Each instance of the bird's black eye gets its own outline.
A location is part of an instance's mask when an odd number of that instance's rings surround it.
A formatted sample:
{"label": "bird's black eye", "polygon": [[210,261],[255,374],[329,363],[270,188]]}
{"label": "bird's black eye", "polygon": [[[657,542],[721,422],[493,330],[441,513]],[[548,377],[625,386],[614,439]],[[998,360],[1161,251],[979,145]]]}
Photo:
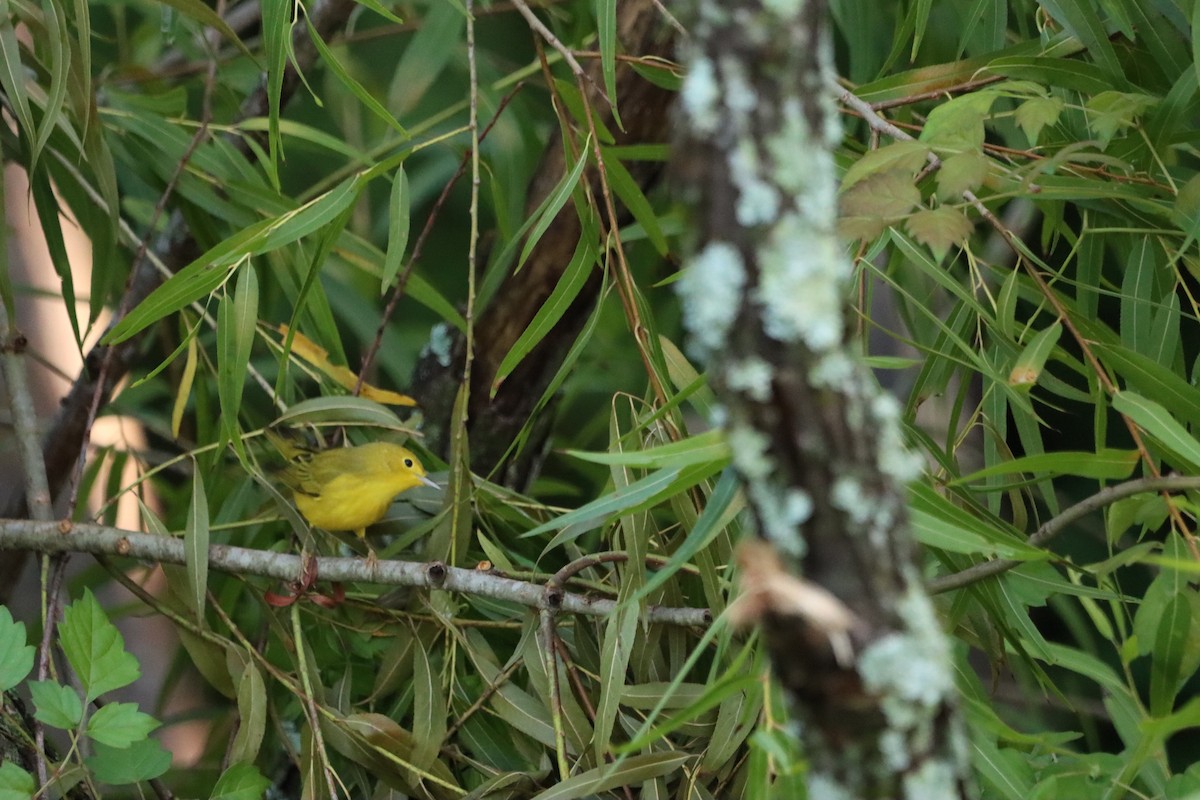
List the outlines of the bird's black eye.
{"label": "bird's black eye", "polygon": [[405,467],[410,468],[414,467],[414,461],[410,458],[405,458],[404,463]]}

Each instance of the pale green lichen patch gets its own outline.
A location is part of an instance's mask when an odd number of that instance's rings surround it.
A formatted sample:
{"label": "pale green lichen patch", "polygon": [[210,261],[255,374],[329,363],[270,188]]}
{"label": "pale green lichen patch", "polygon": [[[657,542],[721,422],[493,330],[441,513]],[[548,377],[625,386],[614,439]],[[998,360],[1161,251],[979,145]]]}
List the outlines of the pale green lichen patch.
{"label": "pale green lichen patch", "polygon": [[792,17],[798,14],[807,4],[806,0],[764,0],[763,4],[764,8],[782,17]]}
{"label": "pale green lichen patch", "polygon": [[[771,178],[791,197],[797,211],[821,228],[825,236],[835,236],[837,178],[833,160],[823,155],[803,156],[804,152],[813,150],[818,144],[802,130],[800,121],[785,118],[782,128],[766,138],[765,143],[771,162]],[[839,263],[839,269],[848,270],[848,263]],[[798,115],[798,104],[792,102],[792,107]]]}
{"label": "pale green lichen patch", "polygon": [[901,772],[907,768],[911,762],[911,754],[909,749],[908,738],[903,732],[889,729],[883,732],[879,739],[879,750],[888,769],[893,772]]}
{"label": "pale green lichen patch", "polygon": [[688,71],[680,91],[680,102],[693,127],[700,133],[711,134],[716,132],[721,122],[720,103],[721,91],[712,61],[696,52],[690,62]]}
{"label": "pale green lichen patch", "polygon": [[737,248],[727,242],[711,241],[693,259],[678,283],[678,291],[684,305],[684,319],[691,336],[691,345],[700,357],[705,357],[723,346],[729,329],[737,315],[742,291],[746,282],[746,273],[743,259]]}
{"label": "pale green lichen patch", "polygon": [[750,484],[750,494],[761,525],[762,533],[781,553],[794,558],[802,558],[807,551],[807,546],[800,527],[811,517],[813,510],[812,498],[805,492],[796,488],[784,489],[764,480]]}
{"label": "pale green lichen patch", "polygon": [[955,768],[949,763],[940,759],[928,759],[920,767],[904,776],[904,800],[949,800],[960,797],[958,790],[958,779]]}
{"label": "pale green lichen patch", "polygon": [[763,479],[772,473],[774,468],[768,453],[769,441],[766,435],[746,425],[737,424],[730,426],[726,434],[726,440],[731,451],[734,465],[749,482]]}
{"label": "pale green lichen patch", "polygon": [[741,61],[735,57],[730,56],[721,59],[721,82],[724,88],[724,100],[732,118],[732,123],[737,133],[741,134],[748,133],[749,116],[756,110],[759,104],[759,96],[747,76]]}
{"label": "pale green lichen patch", "polygon": [[734,184],[738,189],[738,198],[735,205],[735,216],[739,224],[745,227],[752,227],[773,221],[779,212],[781,201],[781,195],[777,188],[762,175],[762,164],[753,145],[747,140],[742,140],[729,157],[730,176]]}
{"label": "pale green lichen patch", "polygon": [[758,356],[751,356],[744,359],[727,363],[724,373],[725,384],[731,390],[744,393],[754,401],[765,402],[770,398],[773,370],[772,366]]}
{"label": "pale green lichen patch", "polygon": [[763,309],[763,324],[768,335],[781,342],[802,342],[815,352],[828,350],[840,343],[843,329],[842,295],[843,271],[837,267],[842,259],[836,240],[813,229],[811,223],[796,213],[787,213],[772,228],[767,240],[760,249],[760,281],[754,296]]}
{"label": "pale green lichen patch", "polygon": [[814,772],[809,775],[807,783],[808,800],[856,800],[856,795],[842,783],[832,777],[822,773]]}
{"label": "pale green lichen patch", "polygon": [[933,713],[955,691],[949,651],[929,598],[917,588],[910,588],[901,598],[896,612],[905,626],[905,631],[886,634],[870,644],[859,659],[858,670],[866,689],[877,696],[892,729],[905,731],[931,724]]}
{"label": "pale green lichen patch", "polygon": [[423,355],[427,353],[432,355],[440,366],[447,367],[451,364],[451,353],[454,339],[450,332],[450,325],[444,322],[434,325],[430,332],[429,339],[423,350]]}
{"label": "pale green lichen patch", "polygon": [[830,498],[834,506],[846,513],[854,524],[861,527],[873,519],[877,500],[873,497],[868,497],[861,482],[854,476],[844,475],[836,478],[831,489]]}
{"label": "pale green lichen patch", "polygon": [[855,361],[843,351],[839,349],[824,353],[810,371],[809,376],[812,383],[816,386],[846,393],[854,389],[853,383],[858,367]]}
{"label": "pale green lichen patch", "polygon": [[908,449],[904,441],[900,425],[901,410],[895,399],[890,395],[879,393],[872,400],[871,409],[878,432],[877,460],[879,469],[902,485],[906,484],[920,476],[923,468],[923,461],[920,455]]}

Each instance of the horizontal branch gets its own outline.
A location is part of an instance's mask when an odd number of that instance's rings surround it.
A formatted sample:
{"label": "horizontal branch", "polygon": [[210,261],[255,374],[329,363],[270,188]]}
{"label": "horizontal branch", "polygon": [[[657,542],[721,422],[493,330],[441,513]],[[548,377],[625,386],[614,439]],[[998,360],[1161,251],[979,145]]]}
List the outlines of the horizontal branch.
{"label": "horizontal branch", "polygon": [[[527,607],[593,616],[607,616],[616,609],[616,601],[567,593],[556,587],[516,580],[490,572],[452,567],[440,562],[415,562],[383,560],[374,565],[361,558],[328,558],[316,558],[317,574],[325,580],[440,589],[518,603]],[[78,552],[121,556],[168,564],[185,564],[185,546],[181,539],[81,523],[0,519],[0,550],[28,550],[46,553]],[[210,568],[224,572],[290,581],[303,577],[304,567],[299,556],[224,545],[210,545],[208,558]],[[648,606],[643,614],[645,623],[703,627],[712,623],[709,609]]]}

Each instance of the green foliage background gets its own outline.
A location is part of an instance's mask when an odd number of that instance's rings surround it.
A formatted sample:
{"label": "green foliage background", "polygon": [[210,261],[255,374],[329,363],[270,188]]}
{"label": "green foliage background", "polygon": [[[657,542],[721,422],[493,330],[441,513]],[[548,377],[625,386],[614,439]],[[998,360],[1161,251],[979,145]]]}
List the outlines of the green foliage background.
{"label": "green foliage background", "polygon": [[[181,637],[176,677],[191,663],[205,679],[210,736],[198,769],[163,777],[180,792],[203,797],[222,779],[254,797],[263,775],[290,794],[371,796],[379,785],[418,797],[798,797],[804,769],[753,635],[732,633],[721,616],[732,594],[732,547],[748,526],[723,442],[708,427],[720,415],[682,340],[672,280],[687,221],[663,188],[619,184],[623,164],[667,158],[669,132],[635,146],[599,148],[616,202],[632,215],[615,238],[604,205],[578,176],[597,166],[578,88],[561,57],[503,3],[479,8],[476,55],[481,126],[516,92],[481,147],[478,225],[485,238],[476,280],[467,280],[472,207],[468,179],[436,203],[470,144],[465,9],[454,0],[359,5],[348,29],[325,42],[292,103],[279,107],[281,69],[290,61],[289,25],[307,25],[303,7],[262,0],[263,28],[199,38],[215,15],[197,0],[88,4],[8,2],[0,13],[5,160],[26,167],[68,308],[86,296],[91,312],[76,321],[81,338],[103,308],[119,308],[138,244],[182,223],[198,250],[107,335],[111,343],[143,332],[132,383],[101,411],[136,417],[152,435],[150,452],[99,451],[83,475],[87,485],[102,460],[137,463],[142,479],[106,492],[144,496],[147,530],[182,535],[195,555],[209,542],[288,551],[294,533],[323,551],[272,496],[256,434],[287,407],[289,424],[345,425],[349,440],[415,436],[432,420],[344,397],[346,391],[293,357],[276,326],[287,323],[356,371],[422,225],[438,213],[367,380],[407,392],[421,349],[467,327],[466,310],[488,306],[559,207],[581,216],[585,246],[566,269],[547,313],[581,293],[583,276],[603,271],[599,301],[538,415],[555,415],[538,480],[515,489],[468,462],[462,407],[448,420],[451,448],[421,453],[445,491],[406,494],[380,530],[383,557],[479,562],[536,582],[588,552],[623,551],[629,558],[592,566],[567,588],[623,601],[611,619],[559,617],[560,657],[550,659],[537,614],[512,603],[436,592],[380,598],[380,587],[356,584],[333,610],[307,600],[276,609],[263,596],[281,587],[264,578],[207,573],[201,557],[167,573],[168,592],[138,600],[175,621]],[[1200,612],[1195,494],[1136,493],[1072,522],[1046,549],[1025,542],[1040,526],[1116,481],[1200,468],[1200,365],[1197,21],[1200,5],[1186,0],[917,0],[887,4],[834,0],[831,10],[844,85],[913,140],[847,112],[841,207],[858,274],[854,303],[866,358],[904,402],[910,443],[928,458],[927,477],[912,488],[911,518],[933,581],[991,558],[1015,559],[1019,567],[940,595],[944,623],[954,639],[980,792],[985,798],[1194,797],[1200,790],[1196,748],[1176,734],[1199,725]],[[613,35],[618,3],[552,2],[537,12],[569,48],[609,66],[620,53],[654,82],[677,88],[682,67],[625,51]],[[530,212],[525,195],[548,138],[561,127],[569,145],[555,203]],[[95,245],[91,286],[72,285],[55,207],[66,207]],[[708,631],[638,623],[647,603],[710,608],[718,622]],[[238,118],[265,70],[268,102],[263,116]],[[61,779],[117,782],[93,759]],[[507,362],[516,365],[548,329],[531,326]],[[19,311],[24,286],[4,284],[10,315]],[[81,516],[112,521],[112,505]]]}

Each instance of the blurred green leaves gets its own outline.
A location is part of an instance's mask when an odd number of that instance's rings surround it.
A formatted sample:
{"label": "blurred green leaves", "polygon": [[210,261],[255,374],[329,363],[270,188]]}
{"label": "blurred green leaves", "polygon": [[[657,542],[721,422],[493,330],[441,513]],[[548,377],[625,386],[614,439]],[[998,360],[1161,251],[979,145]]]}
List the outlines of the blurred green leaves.
{"label": "blurred green leaves", "polygon": [[[189,567],[121,612],[167,615],[181,636],[168,684],[186,675],[215,687],[197,797],[260,797],[272,775],[291,774],[314,797],[332,773],[357,797],[388,791],[485,797],[623,797],[766,797],[798,792],[807,767],[788,734],[787,713],[747,644],[722,626],[701,632],[640,623],[647,605],[723,609],[733,596],[735,541],[753,532],[707,375],[686,357],[672,282],[687,225],[658,181],[643,182],[639,166],[666,158],[669,131],[628,138],[642,108],[619,93],[625,69],[670,92],[680,88],[680,65],[630,49],[621,14],[632,3],[572,0],[537,13],[584,63],[622,115],[607,122],[591,94],[600,163],[579,83],[518,15],[497,5],[475,19],[481,119],[521,86],[481,147],[481,309],[504,302],[508,275],[523,269],[567,214],[580,234],[555,251],[561,264],[489,365],[490,384],[459,391],[460,373],[429,374],[430,365],[463,357],[455,334],[464,331],[470,209],[462,186],[443,192],[468,147],[465,15],[461,2],[363,3],[353,26],[324,34],[286,2],[262,3],[259,41],[192,0],[125,6],[0,2],[0,78],[11,128],[1,136],[6,162],[24,167],[72,335],[82,342],[105,308],[123,311],[104,343],[137,342],[140,379],[98,413],[139,421],[149,436],[98,449],[87,469],[128,464],[133,473],[95,482],[108,508],[135,494],[150,530],[184,532]],[[1178,733],[1194,722],[1199,606],[1184,569],[1200,503],[1195,494],[1141,494],[1071,524],[1047,550],[1027,538],[1063,509],[1131,477],[1200,470],[1200,309],[1197,299],[1196,19],[1180,4],[913,0],[889,6],[835,2],[834,20],[855,93],[914,140],[897,140],[848,113],[840,163],[842,226],[859,265],[852,304],[866,357],[902,401],[910,444],[926,461],[908,508],[931,578],[1004,557],[1022,566],[949,594],[938,611],[955,637],[983,797],[1097,796],[1120,791],[1184,798],[1196,780],[1171,766],[1200,759]],[[469,595],[384,597],[371,584],[350,586],[335,609],[308,600],[330,591],[318,581],[298,603],[304,641],[263,598],[271,581],[207,572],[208,548],[231,542],[265,551],[292,549],[293,527],[251,434],[271,422],[348,440],[403,436],[458,493],[405,496],[371,534],[393,555],[423,561],[456,512],[457,558],[543,585],[564,565],[584,563],[565,589],[620,603],[611,619],[560,618],[553,651],[537,639],[538,618],[517,604]],[[171,756],[147,736],[154,720],[119,700],[95,710],[92,701],[138,680],[141,669],[89,589],[67,607],[58,636],[77,683],[28,681],[35,655],[24,628],[0,606],[0,688],[29,687],[38,720],[92,739],[86,766],[100,782],[125,785],[165,773]],[[393,392],[412,393],[447,380],[465,421],[549,352],[560,360],[542,385],[514,387],[539,399],[508,454],[539,466],[527,484],[471,470],[465,441],[449,463],[421,435],[451,411],[434,405],[397,415],[292,356],[274,333],[283,322],[325,351],[329,364]],[[130,308],[120,300],[143,240],[162,285]],[[284,101],[294,30],[318,55],[291,103]],[[539,202],[526,203],[551,131],[564,134]],[[78,228],[96,247],[91,276],[83,278],[67,240]],[[32,793],[33,778],[9,762],[0,766],[0,790]],[[380,296],[411,265],[408,283],[386,325]],[[35,290],[5,273],[0,284],[21,309]],[[556,732],[564,738],[570,777],[556,783]],[[380,336],[379,357],[366,374],[359,361]],[[250,119],[239,110],[261,90],[266,99]],[[431,228],[417,261],[410,232]],[[173,252],[163,241],[184,232],[192,246]],[[615,551],[628,559],[587,564],[590,555]],[[598,195],[601,166],[613,197]],[[319,537],[322,556],[342,551]]]}

